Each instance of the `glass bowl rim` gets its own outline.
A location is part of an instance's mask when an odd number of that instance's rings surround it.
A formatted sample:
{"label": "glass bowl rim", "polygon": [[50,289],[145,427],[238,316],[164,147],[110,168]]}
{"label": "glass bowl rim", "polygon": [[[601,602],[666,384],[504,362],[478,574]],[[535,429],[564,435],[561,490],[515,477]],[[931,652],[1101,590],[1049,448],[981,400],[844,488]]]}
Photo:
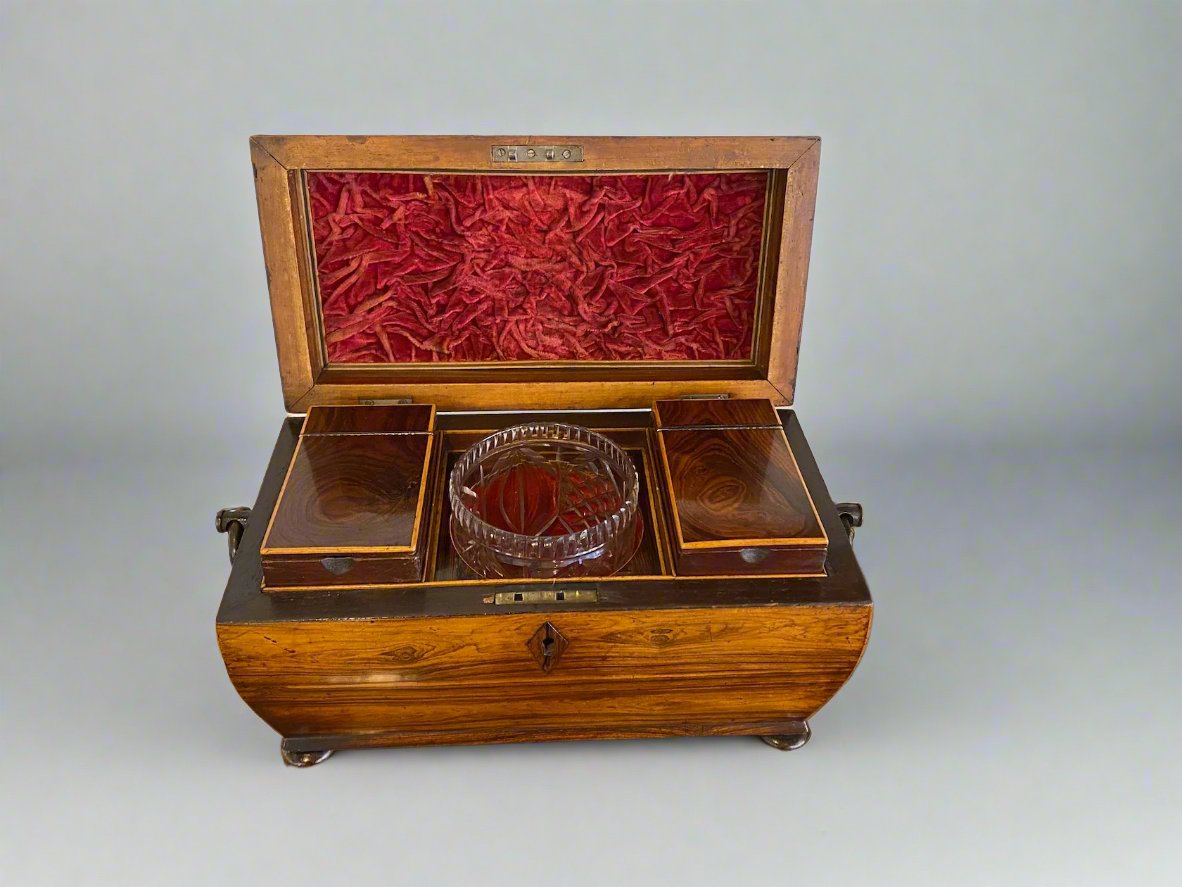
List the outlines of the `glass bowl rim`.
{"label": "glass bowl rim", "polygon": [[[551,549],[577,545],[580,538],[598,540],[577,553],[589,553],[607,545],[609,531],[619,532],[632,522],[639,510],[639,473],[624,449],[604,435],[579,425],[554,422],[530,422],[514,425],[487,435],[470,446],[452,468],[448,481],[448,495],[452,513],[451,520],[471,525],[466,530],[483,536],[497,549],[520,549],[526,546],[542,544]],[[564,535],[542,536],[519,534],[493,526],[477,515],[463,503],[460,497],[460,480],[480,460],[497,451],[520,445],[525,435],[539,437],[539,443],[560,443],[574,441],[591,445],[622,469],[624,477],[623,502],[621,506],[589,527]],[[567,433],[567,438],[560,437],[557,433]]]}

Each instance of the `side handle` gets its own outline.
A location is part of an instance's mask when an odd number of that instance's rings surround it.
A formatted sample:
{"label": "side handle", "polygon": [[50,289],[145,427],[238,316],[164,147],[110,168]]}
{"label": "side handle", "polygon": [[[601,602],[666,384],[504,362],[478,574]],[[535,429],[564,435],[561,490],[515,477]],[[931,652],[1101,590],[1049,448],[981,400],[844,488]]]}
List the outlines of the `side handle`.
{"label": "side handle", "polygon": [[861,527],[863,523],[863,507],[860,503],[850,502],[836,503],[840,519],[846,530],[848,538],[852,542],[855,535],[855,528]]}
{"label": "side handle", "polygon": [[224,508],[217,512],[215,519],[215,527],[218,533],[223,533],[227,535],[229,557],[230,563],[234,562],[241,539],[251,515],[251,508],[244,506]]}

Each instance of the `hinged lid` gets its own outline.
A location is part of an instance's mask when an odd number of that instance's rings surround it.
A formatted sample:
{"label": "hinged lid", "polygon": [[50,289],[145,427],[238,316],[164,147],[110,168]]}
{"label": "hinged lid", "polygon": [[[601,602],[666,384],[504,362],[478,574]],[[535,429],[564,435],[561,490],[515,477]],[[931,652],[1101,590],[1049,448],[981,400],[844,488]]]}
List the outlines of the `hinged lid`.
{"label": "hinged lid", "polygon": [[660,398],[723,393],[793,402],[821,142],[815,138],[613,138],[255,136],[251,148],[284,398],[288,409],[410,398],[446,409],[517,409],[643,407]]}

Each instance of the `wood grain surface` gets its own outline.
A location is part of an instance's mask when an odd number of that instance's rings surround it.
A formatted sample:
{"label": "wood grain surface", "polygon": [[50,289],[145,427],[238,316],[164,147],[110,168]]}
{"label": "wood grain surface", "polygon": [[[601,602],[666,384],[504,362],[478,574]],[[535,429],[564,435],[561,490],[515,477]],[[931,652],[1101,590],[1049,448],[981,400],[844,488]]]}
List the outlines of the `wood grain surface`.
{"label": "wood grain surface", "polygon": [[781,422],[771,402],[766,399],[688,399],[682,398],[674,400],[657,400],[653,406],[654,424],[658,429],[667,428],[730,426],[748,426],[780,428]]}
{"label": "wood grain surface", "polygon": [[384,405],[378,406],[324,407],[310,410],[260,551],[268,590],[390,582],[422,581],[428,540],[425,521],[430,505],[427,493],[433,488],[432,466],[438,461],[430,429],[435,418],[433,405]]}
{"label": "wood grain surface", "polygon": [[693,400],[658,400],[653,408],[659,458],[664,470],[663,504],[672,528],[670,546],[677,575],[820,574],[825,568],[828,539],[772,403],[759,399]]}
{"label": "wood grain surface", "polygon": [[414,535],[424,472],[431,443],[430,435],[410,435],[304,436],[297,451],[285,489],[264,546],[263,553],[334,552],[363,552],[378,549],[406,549],[414,546]]}
{"label": "wood grain surface", "polygon": [[[705,367],[700,373],[670,368],[665,375],[676,378],[648,379],[640,369],[628,367],[593,373],[590,381],[575,371],[546,369],[547,381],[513,381],[510,370],[503,379],[498,372],[470,370],[465,376],[441,376],[430,382],[410,381],[400,376],[401,368],[393,367],[380,370],[378,379],[357,377],[349,370],[324,369],[313,388],[288,406],[294,411],[304,411],[317,404],[343,404],[404,395],[435,404],[439,410],[513,410],[526,403],[531,410],[594,409],[625,409],[647,406],[656,398],[694,394],[727,393],[736,397],[764,397],[781,406],[790,400],[766,380],[734,378],[741,374],[733,369],[716,373]],[[752,375],[749,370],[743,370],[742,376]]]}
{"label": "wood grain surface", "polygon": [[311,279],[302,268],[300,238],[302,231],[297,198],[290,170],[252,138],[250,149],[258,209],[264,259],[284,401],[289,407],[312,389],[323,364],[314,321],[315,306],[306,300],[311,294]]}
{"label": "wood grain surface", "polygon": [[776,390],[784,393],[789,404],[793,402],[803,321],[819,173],[820,143],[819,138],[788,169],[782,194],[782,223],[778,233],[780,239],[775,284],[773,288],[775,303],[771,321],[769,362],[765,376]]}
{"label": "wood grain surface", "polygon": [[419,583],[424,575],[426,545],[404,551],[347,555],[347,564],[342,564],[338,573],[327,565],[343,556],[289,555],[268,555],[263,559],[267,593],[305,593],[326,588],[335,588],[361,586],[386,586],[403,583]]}
{"label": "wood grain surface", "polygon": [[713,547],[752,544],[801,543],[825,537],[780,428],[729,428],[660,431],[659,436],[669,473],[669,484],[682,547]]}
{"label": "wood grain surface", "polygon": [[[538,173],[689,169],[787,169],[821,141],[815,137],[569,136],[537,136],[255,135],[250,141],[287,168],[331,169],[369,169],[509,171],[516,173]],[[584,161],[528,164],[493,161],[490,147],[495,144],[512,145],[581,144],[584,149]]]}
{"label": "wood grain surface", "polygon": [[721,712],[718,717],[701,722],[695,721],[636,723],[614,725],[590,723],[560,728],[531,726],[525,727],[467,728],[427,731],[373,731],[338,734],[307,734],[284,737],[281,746],[292,751],[313,751],[394,747],[409,747],[451,744],[460,745],[527,742],[646,739],[692,736],[771,736],[796,733],[800,728],[800,719],[779,717],[756,720],[738,720]]}
{"label": "wood grain surface", "polygon": [[[354,622],[287,622],[253,626],[221,625],[217,634],[230,676],[246,702],[284,736],[381,732],[407,735],[453,731],[575,730],[593,725],[623,732],[650,729],[694,733],[711,724],[773,721],[810,716],[841,687],[858,662],[870,625],[869,607],[818,607],[598,611]],[[549,620],[569,642],[559,663],[543,673],[528,647],[529,639]]]}
{"label": "wood grain surface", "polygon": [[374,406],[319,406],[309,410],[301,433],[305,436],[316,434],[390,434],[428,432],[433,428],[435,407],[430,404],[394,404]]}

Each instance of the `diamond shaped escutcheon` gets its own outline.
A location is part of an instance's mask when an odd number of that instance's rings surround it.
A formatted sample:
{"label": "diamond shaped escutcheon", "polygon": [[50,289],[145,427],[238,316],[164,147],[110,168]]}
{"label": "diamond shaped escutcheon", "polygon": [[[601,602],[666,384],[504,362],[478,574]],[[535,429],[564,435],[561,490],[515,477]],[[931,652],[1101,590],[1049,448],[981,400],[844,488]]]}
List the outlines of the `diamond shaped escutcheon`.
{"label": "diamond shaped escutcheon", "polygon": [[539,627],[527,642],[526,645],[535,661],[544,673],[548,673],[553,669],[569,644],[564,635],[552,623],[548,621]]}

